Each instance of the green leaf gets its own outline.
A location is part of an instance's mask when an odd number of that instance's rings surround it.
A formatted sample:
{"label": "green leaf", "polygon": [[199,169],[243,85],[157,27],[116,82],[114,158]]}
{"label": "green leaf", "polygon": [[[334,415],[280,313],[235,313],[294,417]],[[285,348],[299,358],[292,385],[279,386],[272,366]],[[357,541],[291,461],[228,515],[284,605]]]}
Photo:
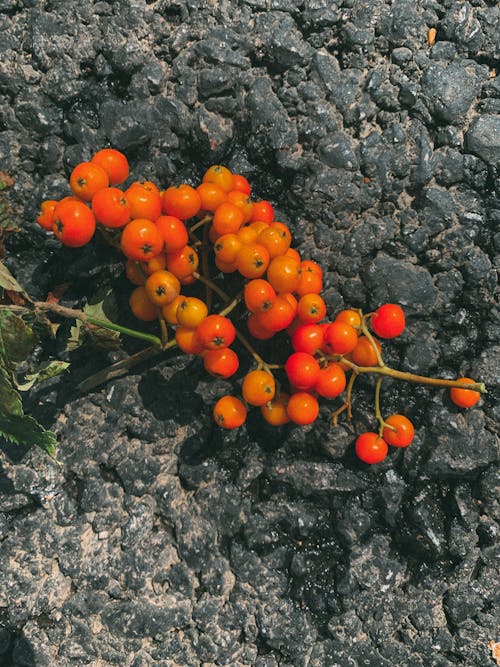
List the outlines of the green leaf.
{"label": "green leaf", "polygon": [[91,317],[110,322],[113,322],[118,316],[118,306],[114,292],[110,288],[99,292],[90,299],[83,309],[86,314]]}
{"label": "green leaf", "polygon": [[66,362],[58,360],[52,360],[41,364],[37,371],[25,375],[25,382],[20,382],[14,380],[19,391],[27,391],[37,384],[61,374],[66,371],[70,364]]}
{"label": "green leaf", "polygon": [[18,316],[8,309],[2,309],[0,312],[0,359],[7,370],[13,372],[16,365],[25,360],[32,351],[37,341],[37,336],[29,326]]}
{"label": "green leaf", "polygon": [[16,444],[31,445],[35,445],[40,447],[46,451],[50,456],[54,457],[56,449],[57,440],[55,434],[47,430],[32,417],[24,414],[18,415],[6,414],[0,413],[0,436]]}
{"label": "green leaf", "polygon": [[56,439],[53,433],[49,432],[32,417],[24,414],[20,394],[15,390],[10,376],[4,366],[0,365],[0,436],[17,444],[36,445],[45,450],[50,456],[54,456],[55,452]]}
{"label": "green leaf", "polygon": [[[118,349],[120,345],[120,333],[112,330],[90,326],[85,326],[80,320],[76,320],[75,325],[71,327],[70,334],[67,344],[67,351],[73,351],[82,345],[88,337],[94,345],[106,349]],[[115,296],[113,291],[109,289],[96,294],[83,308],[84,313],[93,318],[106,322],[114,323],[118,315],[118,307]]]}
{"label": "green leaf", "polygon": [[15,389],[11,377],[4,366],[0,364],[0,414],[16,415],[18,416],[23,415],[23,410],[21,398],[17,391]]}
{"label": "green leaf", "polygon": [[10,290],[18,292],[24,292],[24,290],[2,262],[0,262],[0,286],[4,289]]}

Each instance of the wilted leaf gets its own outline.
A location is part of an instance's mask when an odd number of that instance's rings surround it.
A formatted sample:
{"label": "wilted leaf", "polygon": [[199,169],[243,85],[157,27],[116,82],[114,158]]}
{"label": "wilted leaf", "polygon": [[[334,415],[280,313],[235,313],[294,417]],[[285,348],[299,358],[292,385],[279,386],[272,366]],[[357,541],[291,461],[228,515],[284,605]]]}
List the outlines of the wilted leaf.
{"label": "wilted leaf", "polygon": [[26,302],[22,295],[17,291],[9,290],[4,290],[4,298],[6,298],[10,304],[21,306],[25,305]]}
{"label": "wilted leaf", "polygon": [[62,283],[54,288],[54,289],[47,294],[46,302],[51,303],[58,303],[64,294],[70,286],[70,283]]}
{"label": "wilted leaf", "polygon": [[42,363],[35,373],[26,374],[24,382],[16,382],[17,388],[21,391],[27,391],[32,388],[35,384],[39,384],[46,380],[57,376],[65,372],[70,365],[68,362],[57,360]]}
{"label": "wilted leaf", "polygon": [[24,291],[15,278],[11,274],[4,264],[0,261],[0,287],[4,288],[4,289],[18,292],[22,292]]}
{"label": "wilted leaf", "polygon": [[71,327],[70,331],[70,335],[67,341],[66,346],[66,350],[71,352],[75,350],[83,344],[84,340],[84,332],[82,329],[82,322],[79,320],[75,320],[75,325]]}

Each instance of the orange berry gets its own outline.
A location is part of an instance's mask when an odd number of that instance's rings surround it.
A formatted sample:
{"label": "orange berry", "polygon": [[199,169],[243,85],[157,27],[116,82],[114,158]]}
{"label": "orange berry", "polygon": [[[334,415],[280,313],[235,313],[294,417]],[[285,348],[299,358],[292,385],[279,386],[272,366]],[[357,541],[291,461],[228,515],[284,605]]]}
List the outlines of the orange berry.
{"label": "orange berry", "polygon": [[243,214],[238,206],[230,202],[223,202],[215,211],[212,222],[212,226],[216,233],[220,235],[237,232],[243,223]]}
{"label": "orange berry", "polygon": [[301,391],[303,392],[296,392],[290,396],[287,407],[287,412],[291,421],[299,425],[306,425],[315,421],[319,413],[319,404],[317,399],[311,393]]}
{"label": "orange berry", "polygon": [[238,428],[245,422],[247,414],[247,410],[242,401],[235,397],[227,395],[219,399],[213,409],[213,416],[216,423],[223,428],[228,429]]}
{"label": "orange berry", "polygon": [[154,221],[164,241],[165,252],[168,253],[177,252],[187,245],[189,240],[188,232],[184,223],[180,218],[169,215],[161,215]]}
{"label": "orange berry", "polygon": [[268,251],[264,247],[257,243],[250,243],[252,244],[243,245],[236,258],[237,268],[241,275],[250,279],[261,277],[267,270],[270,260]]}
{"label": "orange berry", "polygon": [[203,183],[208,183],[206,182],[214,183],[220,187],[226,193],[233,189],[233,175],[229,169],[220,165],[212,165],[205,173],[202,179]]}
{"label": "orange berry", "polygon": [[215,183],[206,182],[201,184],[197,188],[198,193],[200,196],[201,206],[201,210],[205,211],[214,212],[218,207],[221,204],[226,200],[226,192]]}
{"label": "orange berry", "polygon": [[280,255],[271,259],[267,272],[267,279],[271,284],[277,293],[286,292],[295,292],[300,279],[300,272],[299,265],[293,257],[288,257],[284,255]]}
{"label": "orange berry", "polygon": [[174,325],[178,324],[177,317],[177,308],[184,298],[182,295],[178,295],[173,301],[166,305],[162,306],[161,311],[162,316],[168,324]]}
{"label": "orange berry", "polygon": [[256,370],[248,372],[243,381],[242,388],[243,399],[251,405],[258,406],[264,405],[269,401],[273,399],[275,394],[275,383],[274,378],[269,372],[262,370]]}
{"label": "orange berry", "polygon": [[179,303],[176,312],[176,317],[178,324],[191,328],[196,328],[208,314],[208,309],[206,304],[199,298],[187,296],[182,299]]}
{"label": "orange berry", "polygon": [[109,186],[109,177],[105,170],[97,164],[90,162],[82,162],[75,167],[72,172],[69,179],[72,192],[81,199],[90,202],[95,194],[100,190]]}
{"label": "orange berry", "polygon": [[238,254],[242,246],[242,242],[236,234],[232,233],[224,234],[218,238],[214,245],[214,251],[217,258],[222,262],[226,264],[235,263]]}
{"label": "orange berry", "polygon": [[118,150],[110,148],[100,149],[91,159],[91,162],[96,164],[102,168],[108,175],[110,185],[116,185],[125,181],[129,174],[129,165],[126,156]]}
{"label": "orange berry", "polygon": [[[356,345],[351,353],[353,362],[357,365],[362,366],[374,366],[378,365],[377,355],[371,341],[365,336],[360,336]],[[377,339],[373,338],[376,347],[380,353],[382,349],[380,342]]]}
{"label": "orange berry", "polygon": [[130,295],[129,304],[132,312],[137,319],[144,321],[152,321],[158,318],[158,309],[150,300],[144,286],[137,286]]}
{"label": "orange berry", "polygon": [[200,211],[201,205],[201,197],[195,188],[187,184],[183,183],[178,186],[172,186],[166,189],[162,197],[162,209],[167,215],[176,217],[184,220],[193,217]]}
{"label": "orange berry", "polygon": [[146,219],[154,222],[161,214],[161,198],[159,194],[150,189],[145,188],[142,184],[135,182],[125,192],[125,197],[130,207],[130,215],[132,219]]}
{"label": "orange berry", "polygon": [[191,246],[187,245],[181,249],[167,255],[167,269],[181,280],[189,277],[197,270],[199,263],[199,258],[197,252]]}
{"label": "orange berry", "polygon": [[145,284],[145,288],[149,298],[156,306],[160,307],[172,302],[180,293],[180,283],[177,277],[168,271],[164,270],[158,270],[151,274],[147,279]]}
{"label": "orange berry", "polygon": [[197,330],[188,327],[178,326],[175,332],[175,338],[178,346],[183,352],[187,354],[199,355],[205,350],[199,339],[197,334]]}
{"label": "orange berry", "polygon": [[273,398],[270,402],[260,407],[261,413],[266,422],[274,426],[284,425],[290,421],[290,417],[288,416],[287,407],[289,398],[288,394],[282,393]]}
{"label": "orange berry", "polygon": [[122,251],[127,258],[135,260],[146,261],[160,254],[163,248],[163,240],[157,228],[153,222],[147,219],[139,219],[131,220],[124,228],[121,237],[120,243]]}
{"label": "orange berry", "polygon": [[[450,391],[450,397],[453,403],[458,406],[464,408],[472,407],[478,403],[480,399],[480,393],[474,390],[457,388],[453,387]],[[459,383],[468,384],[475,384],[474,379],[464,377],[457,380]]]}

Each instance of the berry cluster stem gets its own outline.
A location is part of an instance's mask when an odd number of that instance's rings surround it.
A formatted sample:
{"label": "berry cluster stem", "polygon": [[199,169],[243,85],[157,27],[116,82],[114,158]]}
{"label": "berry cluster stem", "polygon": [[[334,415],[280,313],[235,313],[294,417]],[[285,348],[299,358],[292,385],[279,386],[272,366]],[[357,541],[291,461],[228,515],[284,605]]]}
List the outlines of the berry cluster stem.
{"label": "berry cluster stem", "polygon": [[382,358],[380,351],[377,346],[373,337],[367,325],[367,320],[371,317],[371,313],[365,316],[364,317],[360,309],[359,312],[361,319],[361,329],[363,334],[367,337],[370,342],[373,349],[376,355],[378,365],[381,367],[385,367],[385,364]]}
{"label": "berry cluster stem", "polygon": [[[203,230],[203,240],[201,248],[201,252],[202,254],[201,258],[202,272],[204,277],[208,280],[210,279],[209,268],[208,243],[209,239],[208,235],[209,231],[208,225],[204,225]],[[208,311],[210,314],[212,307],[212,295],[213,297],[212,289],[210,285],[205,283],[205,293],[206,299],[205,299]]]}
{"label": "berry cluster stem", "polygon": [[241,301],[242,299],[242,295],[241,293],[232,299],[232,300],[226,307],[221,310],[218,314],[222,316],[226,316],[232,312],[238,305]]}
{"label": "berry cluster stem", "polygon": [[383,431],[386,427],[391,430],[396,431],[397,429],[389,424],[387,424],[383,418],[380,408],[380,395],[381,387],[383,380],[383,375],[377,378],[375,389],[375,399],[374,404],[376,417],[379,423],[379,435],[382,436]]}
{"label": "berry cluster stem", "polygon": [[338,417],[345,411],[347,411],[347,417],[350,421],[352,417],[352,403],[351,399],[353,387],[356,379],[358,377],[356,372],[354,371],[351,376],[348,383],[346,391],[346,399],[344,403],[336,410],[332,414],[332,420],[333,426],[337,426],[338,422]]}
{"label": "berry cluster stem", "polygon": [[210,287],[214,292],[218,294],[221,299],[226,302],[230,302],[231,298],[209,278],[195,271],[195,272],[191,275],[202,283]]}
{"label": "berry cluster stem", "polygon": [[[377,366],[359,366],[344,358],[341,360],[347,365],[357,374],[376,374],[384,376],[389,376],[395,379],[419,384],[452,388],[454,387],[473,390],[483,394],[487,392],[485,384],[477,382],[468,384],[455,380],[451,380],[442,378],[435,378],[398,370],[385,365]],[[338,356],[330,356],[330,360],[338,361]]]}
{"label": "berry cluster stem", "polygon": [[207,215],[191,226],[188,231],[192,235],[196,230],[205,225],[206,225],[212,221],[212,215]]}

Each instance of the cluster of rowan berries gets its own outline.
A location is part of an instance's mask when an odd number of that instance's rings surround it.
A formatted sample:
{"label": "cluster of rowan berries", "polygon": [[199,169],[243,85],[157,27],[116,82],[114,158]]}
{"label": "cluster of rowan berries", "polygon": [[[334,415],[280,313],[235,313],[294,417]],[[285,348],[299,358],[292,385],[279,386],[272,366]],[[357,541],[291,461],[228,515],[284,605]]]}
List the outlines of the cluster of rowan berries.
{"label": "cluster of rowan berries", "polygon": [[[126,256],[126,276],[135,286],[129,301],[133,314],[142,321],[159,320],[165,332],[168,324],[175,330],[175,341],[182,352],[202,356],[205,369],[213,375],[229,379],[239,368],[239,357],[231,347],[237,336],[259,365],[244,376],[242,384],[242,400],[229,394],[219,399],[212,412],[216,423],[227,429],[240,427],[246,419],[248,406],[257,406],[268,424],[278,426],[290,422],[302,425],[312,424],[319,415],[319,398],[334,399],[344,392],[347,384],[346,373],[374,372],[384,366],[381,355],[382,345],[377,338],[390,339],[401,334],[405,326],[404,312],[397,304],[385,304],[369,315],[350,309],[342,310],[332,322],[324,322],[328,310],[320,294],[323,286],[322,268],[315,262],[303,259],[292,246],[289,226],[274,219],[274,209],[267,200],[252,201],[248,179],[216,164],[208,169],[197,188],[184,183],[161,190],[152,182],[134,182],[125,190],[115,187],[128,179],[130,169],[125,155],[111,148],[98,151],[89,162],[79,163],[69,176],[72,195],[57,201],[44,201],[37,221],[69,247],[79,247],[89,242],[98,226]],[[406,447],[413,439],[414,427],[405,416],[396,414],[384,419],[379,415],[380,433],[363,433],[356,440],[356,453],[364,462],[375,463],[385,459],[389,446]],[[294,350],[282,368],[265,362],[228,316],[237,307],[252,339],[264,341],[285,330]],[[207,266],[213,265],[217,274],[239,273],[245,281],[242,296],[232,299],[207,276]],[[211,299],[181,294],[182,288],[201,281],[223,301],[220,313],[211,313]],[[476,390],[453,388],[450,395],[456,404],[468,408],[480,399]],[[289,392],[281,391],[272,371],[277,367],[288,378]],[[201,252],[203,260],[202,274],[198,273]],[[346,405],[350,409],[350,385]],[[196,234],[203,229],[203,240]],[[465,385],[474,382],[464,377]]]}

